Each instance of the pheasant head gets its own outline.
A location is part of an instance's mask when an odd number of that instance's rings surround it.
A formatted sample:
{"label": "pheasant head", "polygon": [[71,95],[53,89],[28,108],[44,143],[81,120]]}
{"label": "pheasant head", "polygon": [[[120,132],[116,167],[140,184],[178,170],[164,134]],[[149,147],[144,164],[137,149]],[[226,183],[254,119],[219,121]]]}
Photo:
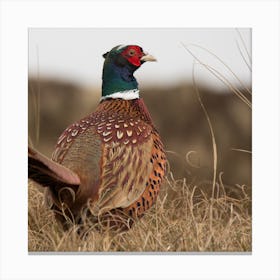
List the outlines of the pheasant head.
{"label": "pheasant head", "polygon": [[138,84],[133,74],[144,62],[149,61],[156,61],[156,59],[152,56],[147,53],[145,53],[141,47],[136,45],[120,45],[115,47],[110,51],[104,54],[103,56],[105,59],[103,69],[102,82],[102,99],[113,98],[120,98],[128,100],[131,99],[139,98]]}

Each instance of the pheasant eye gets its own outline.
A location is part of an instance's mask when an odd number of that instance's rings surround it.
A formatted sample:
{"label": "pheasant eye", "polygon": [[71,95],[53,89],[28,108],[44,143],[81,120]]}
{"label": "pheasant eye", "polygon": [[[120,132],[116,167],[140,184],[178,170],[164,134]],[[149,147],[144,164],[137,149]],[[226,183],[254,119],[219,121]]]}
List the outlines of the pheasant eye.
{"label": "pheasant eye", "polygon": [[129,56],[134,56],[135,54],[135,50],[134,49],[130,49],[128,52]]}

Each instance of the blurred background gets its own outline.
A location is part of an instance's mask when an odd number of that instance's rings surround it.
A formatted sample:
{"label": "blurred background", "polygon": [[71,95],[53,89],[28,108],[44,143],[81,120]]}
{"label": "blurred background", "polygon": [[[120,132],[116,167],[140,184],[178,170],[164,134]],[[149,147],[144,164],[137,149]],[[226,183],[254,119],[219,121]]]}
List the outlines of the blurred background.
{"label": "blurred background", "polygon": [[251,118],[252,114],[250,106],[251,94],[251,30],[246,28],[239,29],[229,28],[204,28],[190,29],[186,28],[170,29],[121,29],[117,28],[107,29],[39,29],[29,29],[29,69],[28,98],[29,138],[37,149],[50,157],[58,137],[68,125],[94,111],[100,99],[103,58],[102,54],[119,44],[137,44],[157,58],[158,63],[146,63],[135,74],[139,84],[140,91],[159,131],[166,148],[171,170],[176,178],[185,178],[191,184],[211,184],[213,173],[213,150],[210,129],[203,111],[194,85],[193,78],[212,124],[217,145],[218,159],[218,173],[223,172],[223,181],[228,190],[234,190],[236,185],[245,185],[251,190]]}

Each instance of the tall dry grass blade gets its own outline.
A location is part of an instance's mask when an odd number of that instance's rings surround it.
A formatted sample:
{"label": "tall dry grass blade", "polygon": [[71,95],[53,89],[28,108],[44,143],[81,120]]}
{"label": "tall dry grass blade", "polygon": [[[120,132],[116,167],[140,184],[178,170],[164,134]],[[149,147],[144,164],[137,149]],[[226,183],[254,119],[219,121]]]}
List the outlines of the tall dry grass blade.
{"label": "tall dry grass blade", "polygon": [[[243,60],[249,69],[251,71],[252,71],[252,67],[251,66],[246,59],[242,51],[238,41],[237,40],[235,41],[240,54]],[[247,91],[250,93],[251,95],[251,91]]]}
{"label": "tall dry grass blade", "polygon": [[247,153],[252,154],[252,151],[247,150],[245,149],[231,148],[232,151],[237,151]]}
{"label": "tall dry grass blade", "polygon": [[[193,46],[203,50],[211,55],[221,63],[235,78],[240,84],[243,88],[245,88],[248,93],[251,94],[251,90],[242,82],[238,76],[224,61],[213,52],[207,49],[202,46],[195,44],[189,44],[189,46]],[[185,44],[184,46],[186,47]]]}
{"label": "tall dry grass blade", "polygon": [[230,83],[228,79],[227,79],[218,71],[212,67],[206,64],[200,62],[196,63],[204,67],[228,87],[238,98],[240,98],[251,110],[252,106],[251,101],[237,88],[232,85],[232,83]]}
{"label": "tall dry grass blade", "polygon": [[213,185],[212,192],[212,196],[214,196],[214,192],[215,188],[217,173],[217,147],[214,132],[212,124],[210,118],[206,109],[202,101],[195,79],[194,71],[195,67],[194,66],[196,65],[194,62],[193,66],[192,75],[192,79],[194,86],[195,91],[197,95],[197,97],[202,109],[207,120],[210,131],[212,143],[213,153],[213,182],[212,187]]}
{"label": "tall dry grass blade", "polygon": [[236,30],[239,36],[243,46],[247,54],[249,61],[250,59],[250,64],[252,64],[252,58],[245,43],[243,36],[242,36],[240,31],[237,27]]}
{"label": "tall dry grass blade", "polygon": [[213,75],[217,78],[224,84],[235,94],[250,108],[252,108],[251,101],[237,88],[232,85],[233,84],[229,82],[229,80],[224,77],[219,71],[212,67],[204,63],[191,51],[182,43],[183,47],[193,56],[198,63],[204,67]]}
{"label": "tall dry grass blade", "polygon": [[213,233],[213,205],[215,190],[217,175],[217,148],[214,131],[213,128],[210,118],[206,109],[201,99],[201,97],[196,83],[195,76],[195,64],[196,66],[195,60],[193,64],[192,75],[192,79],[194,87],[194,89],[197,95],[197,97],[202,109],[207,120],[210,131],[212,143],[213,153],[213,174],[212,189],[212,193],[210,202],[209,213],[209,230],[210,234],[206,244],[207,249],[212,239]]}
{"label": "tall dry grass blade", "polygon": [[221,81],[226,85],[228,86],[231,91],[235,94],[251,109],[252,107],[251,101],[237,88],[232,85],[232,83],[230,83],[228,79],[227,79],[218,71],[214,68],[208,65],[202,63],[198,63],[207,69],[208,70]]}
{"label": "tall dry grass blade", "polygon": [[34,147],[32,139],[30,135],[28,135],[28,146],[32,148]]}
{"label": "tall dry grass blade", "polygon": [[226,197],[226,193],[225,186],[224,186],[222,178],[223,172],[220,172],[219,175],[219,183],[221,190],[222,188],[223,195],[222,195],[225,199]]}
{"label": "tall dry grass blade", "polygon": [[36,104],[35,105],[35,127],[36,139],[36,143],[39,143],[40,129],[40,99],[41,95],[40,80],[40,68],[39,53],[39,49],[38,45],[36,45],[37,63],[37,91],[35,95]]}
{"label": "tall dry grass blade", "polygon": [[[33,124],[33,128],[34,134],[33,133],[31,137],[31,133],[29,131],[28,141],[28,145],[32,147],[34,147],[34,142],[37,144],[39,143],[40,129],[40,99],[41,95],[40,78],[40,70],[39,65],[40,67],[39,58],[39,53],[38,46],[36,47],[37,53],[37,66],[36,91],[34,88],[33,83],[29,83],[30,90],[29,97],[33,104],[33,109],[28,111],[32,113],[32,117],[34,120]],[[36,139],[33,142],[32,138]]]}
{"label": "tall dry grass blade", "polygon": [[30,110],[29,108],[28,113],[31,114],[32,112],[32,118],[34,119],[33,126],[33,131],[35,131],[35,135],[31,135],[31,131],[29,131],[28,136],[28,144],[32,147],[34,147],[32,138],[33,139],[36,139],[36,117],[35,117],[37,113],[36,112],[37,108],[36,93],[35,91],[32,83],[30,83],[29,86],[30,90],[28,98],[32,101],[33,105],[33,110]]}

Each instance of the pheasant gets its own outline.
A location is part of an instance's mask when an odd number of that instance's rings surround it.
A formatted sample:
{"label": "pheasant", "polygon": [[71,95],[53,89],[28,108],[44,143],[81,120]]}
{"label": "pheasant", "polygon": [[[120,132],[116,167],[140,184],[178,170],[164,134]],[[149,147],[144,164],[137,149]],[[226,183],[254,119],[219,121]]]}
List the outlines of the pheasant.
{"label": "pheasant", "polygon": [[154,57],[144,52],[141,47],[134,45],[119,45],[103,55],[105,59],[103,68],[102,83],[102,96],[99,104],[94,112],[68,127],[59,138],[51,159],[30,147],[28,151],[29,158],[28,163],[29,177],[44,187],[49,201],[59,220],[64,223],[67,216],[73,218],[75,222],[80,223],[86,208],[86,214],[96,217],[107,217],[106,221],[118,226],[123,216],[127,228],[131,227],[136,218],[142,217],[145,211],[153,205],[156,199],[166,171],[166,157],[159,134],[154,125],[148,110],[143,100],[139,95],[138,84],[133,74],[145,61],[156,61]]}

